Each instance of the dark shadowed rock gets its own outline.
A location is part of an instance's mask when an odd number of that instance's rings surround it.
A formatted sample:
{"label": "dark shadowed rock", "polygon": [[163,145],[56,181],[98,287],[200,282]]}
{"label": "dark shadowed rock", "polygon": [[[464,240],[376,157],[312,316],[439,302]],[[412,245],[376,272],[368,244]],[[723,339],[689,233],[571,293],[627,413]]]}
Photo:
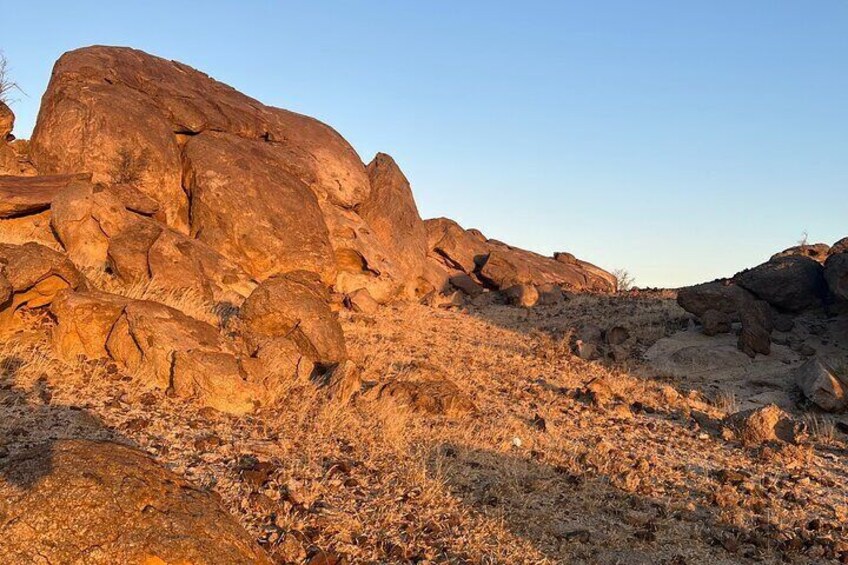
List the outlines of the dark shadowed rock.
{"label": "dark shadowed rock", "polygon": [[478,296],[484,292],[484,288],[468,274],[462,273],[451,277],[450,277],[449,281],[452,286],[460,290],[469,296],[473,298]]}
{"label": "dark shadowed rock", "polygon": [[834,254],[829,257],[825,263],[824,276],[830,291],[837,299],[844,301],[848,301],[848,251]]}
{"label": "dark shadowed rock", "polygon": [[752,359],[757,354],[769,355],[771,349],[771,342],[770,338],[772,329],[771,312],[769,305],[763,300],[746,300],[740,307],[739,315],[742,323],[742,328],[738,340],[738,348]]}
{"label": "dark shadowed rock", "polygon": [[256,288],[243,305],[240,316],[244,324],[246,336],[252,348],[259,349],[268,342],[281,337],[287,337],[296,343],[303,354],[323,365],[332,365],[347,359],[344,336],[336,315],[329,307],[329,293],[316,276],[307,272],[298,271],[269,279]]}
{"label": "dark shadowed rock", "polygon": [[402,276],[409,290],[413,290],[417,280],[422,274],[427,253],[427,229],[418,212],[408,180],[392,158],[385,154],[379,152],[367,167],[371,188],[370,195],[358,206],[357,211],[370,227],[375,236],[396,261],[400,268]]}
{"label": "dark shadowed rock", "polygon": [[685,310],[701,318],[710,309],[730,315],[732,319],[738,319],[738,311],[742,302],[751,298],[750,294],[745,290],[729,281],[716,281],[696,285],[680,289],[677,296],[677,302]]}
{"label": "dark shadowed rock", "polygon": [[731,330],[731,316],[724,312],[718,310],[710,309],[705,312],[699,317],[703,326],[703,331],[705,335],[712,336],[724,333],[729,333]]}
{"label": "dark shadowed rock", "polygon": [[737,284],[778,309],[793,312],[797,312],[820,305],[826,290],[822,266],[816,261],[810,258],[796,255],[776,258],[751,269],[741,272],[734,276],[734,280]]}
{"label": "dark shadowed rock", "polygon": [[62,440],[33,448],[0,464],[0,514],[3,518],[0,528],[0,563],[86,563],[99,564],[134,563],[149,565],[171,563],[200,565],[227,564],[270,564],[269,560],[251,538],[225,510],[215,495],[198,489],[158,464],[141,451],[113,443],[76,440]]}
{"label": "dark shadowed rock", "polygon": [[535,286],[528,284],[516,284],[504,290],[503,293],[511,305],[527,308],[535,306],[539,300],[539,294]]}
{"label": "dark shadowed rock", "polygon": [[845,237],[836,242],[830,247],[829,254],[833,255],[841,253],[848,252],[848,237]]}

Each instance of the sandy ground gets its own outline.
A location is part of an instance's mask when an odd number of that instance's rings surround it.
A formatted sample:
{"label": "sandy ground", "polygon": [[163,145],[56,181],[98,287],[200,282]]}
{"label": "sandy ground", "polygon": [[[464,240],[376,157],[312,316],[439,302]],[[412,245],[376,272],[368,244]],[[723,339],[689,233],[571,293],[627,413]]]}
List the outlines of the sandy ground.
{"label": "sandy ground", "polygon": [[[218,493],[233,512],[280,563],[569,563],[835,563],[848,561],[848,437],[823,420],[805,445],[743,445],[718,422],[760,393],[770,393],[801,417],[784,372],[802,360],[791,348],[754,363],[733,354],[731,337],[706,342],[672,300],[660,297],[580,297],[558,305],[525,310],[493,305],[466,311],[450,311],[415,305],[384,307],[376,315],[342,314],[351,355],[369,386],[405,377],[417,363],[437,367],[474,401],[478,412],[455,420],[412,414],[365,394],[348,406],[335,405],[309,383],[292,383],[287,399],[250,417],[233,418],[146,390],[137,378],[96,362],[68,368],[53,360],[39,332],[23,333],[5,342],[0,357],[4,368],[0,393],[0,456],[58,437],[108,438],[136,445],[193,482]],[[605,329],[621,324],[631,334],[616,355],[618,360],[585,361],[571,354],[571,342],[582,327],[593,324]],[[603,402],[584,389],[587,384],[608,392]],[[34,315],[28,326],[49,328],[50,320]]]}

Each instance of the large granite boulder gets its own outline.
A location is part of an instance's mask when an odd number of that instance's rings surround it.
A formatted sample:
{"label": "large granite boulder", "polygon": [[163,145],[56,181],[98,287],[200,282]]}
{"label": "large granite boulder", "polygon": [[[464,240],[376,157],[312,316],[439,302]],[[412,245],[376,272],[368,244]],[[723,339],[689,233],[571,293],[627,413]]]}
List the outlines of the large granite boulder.
{"label": "large granite boulder", "polygon": [[822,265],[815,260],[805,256],[791,255],[776,258],[751,269],[743,271],[734,276],[734,282],[779,310],[797,312],[820,305],[826,294],[826,285],[824,278]]}
{"label": "large granite boulder", "polygon": [[240,313],[246,339],[252,351],[259,351],[283,338],[295,342],[300,351],[315,362],[325,366],[335,365],[347,359],[344,335],[337,316],[329,307],[330,294],[313,273],[297,271],[266,280],[247,298]]}
{"label": "large granite boulder", "polygon": [[753,298],[749,292],[730,281],[715,281],[686,287],[679,290],[677,296],[677,302],[680,307],[702,319],[708,311],[716,311],[728,315],[733,319],[738,320],[740,305],[745,301]]}
{"label": "large granite boulder", "polygon": [[386,154],[378,153],[367,167],[371,188],[371,194],[357,209],[362,218],[367,222],[375,236],[396,261],[401,270],[403,278],[413,286],[422,275],[427,254],[427,229],[418,212],[408,180],[392,158]]}
{"label": "large granite boulder", "polygon": [[229,564],[270,564],[270,560],[253,540],[226,511],[215,494],[197,488],[163,467],[139,450],[114,443],[77,440],[62,440],[37,446],[0,463],[0,563],[80,563],[103,564],[128,563],[149,564],[180,563],[198,565]]}
{"label": "large granite boulder", "polygon": [[193,235],[238,264],[255,278],[263,280],[274,275],[293,270],[307,270],[320,274],[325,282],[332,283],[335,276],[335,266],[327,228],[316,197],[300,179],[285,170],[285,162],[275,146],[256,139],[246,139],[229,133],[204,132],[187,140],[184,153],[187,187],[191,196],[191,223]]}
{"label": "large granite boulder", "polygon": [[185,137],[205,132],[225,132],[245,139],[260,140],[284,158],[287,171],[304,182],[319,198],[327,199],[340,206],[353,207],[366,199],[370,189],[364,165],[349,144],[330,127],[306,116],[267,106],[183,64],[163,59],[130,48],[95,46],[72,51],[63,55],[55,65],[32,139],[32,156],[42,172],[71,171],[91,171],[96,182],[115,182],[117,178],[136,181],[143,192],[157,199],[163,206],[169,225],[181,231],[189,230],[189,197],[182,186],[181,145]]}

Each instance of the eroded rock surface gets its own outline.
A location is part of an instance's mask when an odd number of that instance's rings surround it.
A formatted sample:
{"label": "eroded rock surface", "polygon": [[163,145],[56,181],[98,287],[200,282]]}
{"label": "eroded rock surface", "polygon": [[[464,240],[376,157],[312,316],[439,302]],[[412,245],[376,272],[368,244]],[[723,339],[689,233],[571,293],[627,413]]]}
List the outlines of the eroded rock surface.
{"label": "eroded rock surface", "polygon": [[231,564],[270,564],[268,558],[249,536],[224,509],[216,495],[199,490],[136,449],[114,443],[77,440],[62,440],[36,447],[0,464],[0,537],[0,560],[4,563],[86,563],[99,564],[132,563],[148,564],[183,563],[196,565]]}

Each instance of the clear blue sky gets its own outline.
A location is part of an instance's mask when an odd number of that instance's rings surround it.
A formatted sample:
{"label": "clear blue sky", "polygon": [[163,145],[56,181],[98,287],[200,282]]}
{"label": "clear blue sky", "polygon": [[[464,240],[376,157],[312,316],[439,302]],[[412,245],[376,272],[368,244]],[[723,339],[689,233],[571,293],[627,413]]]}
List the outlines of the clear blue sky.
{"label": "clear blue sky", "polygon": [[14,106],[19,118],[18,137],[29,136],[53,61],[64,51],[91,44],[129,45],[192,65],[262,101],[318,117],[342,132],[366,162],[379,150],[393,154],[410,179],[423,216],[449,216],[492,237],[544,253],[565,249],[607,268],[628,268],[641,285],[679,285],[731,274],[795,243],[806,229],[811,240],[830,242],[848,234],[848,1],[654,1],[510,2],[488,1],[282,2],[50,2],[2,0],[3,28],[0,42],[25,93]]}

